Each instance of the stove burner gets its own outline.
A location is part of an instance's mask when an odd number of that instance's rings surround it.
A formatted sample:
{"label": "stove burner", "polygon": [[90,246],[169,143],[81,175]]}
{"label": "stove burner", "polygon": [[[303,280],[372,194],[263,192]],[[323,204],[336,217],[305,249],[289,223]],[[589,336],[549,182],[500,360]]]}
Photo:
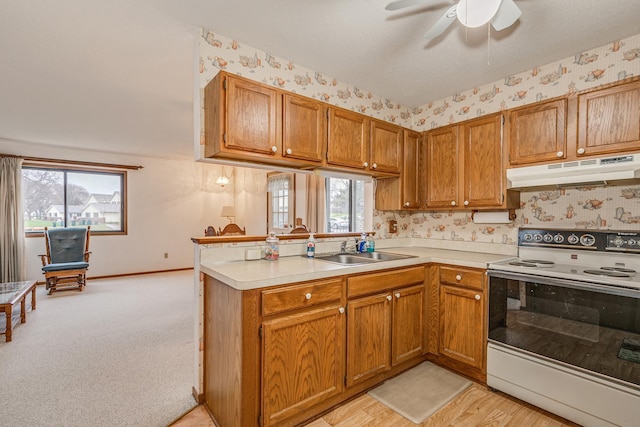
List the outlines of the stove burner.
{"label": "stove burner", "polygon": [[601,268],[603,269],[591,270],[584,270],[585,275],[586,274],[595,275],[607,277],[622,278],[628,278],[632,277],[632,275],[627,273],[615,271],[611,269],[607,269]]}
{"label": "stove burner", "polygon": [[603,270],[620,272],[621,273],[625,273],[630,275],[634,275],[637,273],[636,270],[622,267],[615,267],[606,266],[604,267],[599,267]]}
{"label": "stove burner", "polygon": [[521,262],[528,264],[532,266],[541,267],[552,267],[556,264],[552,261],[533,259],[523,259]]}

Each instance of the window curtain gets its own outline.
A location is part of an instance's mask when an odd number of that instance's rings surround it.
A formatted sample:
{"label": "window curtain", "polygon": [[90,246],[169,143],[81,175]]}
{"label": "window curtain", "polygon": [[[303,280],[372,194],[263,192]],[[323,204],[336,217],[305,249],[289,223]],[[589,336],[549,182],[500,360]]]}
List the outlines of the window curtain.
{"label": "window curtain", "polygon": [[22,170],[23,158],[3,156],[0,159],[0,278],[0,282],[22,281],[26,279],[25,244],[22,198]]}
{"label": "window curtain", "polygon": [[325,178],[314,174],[306,175],[306,191],[307,195],[306,212],[306,225],[308,229],[314,232],[327,232],[326,228],[325,199]]}

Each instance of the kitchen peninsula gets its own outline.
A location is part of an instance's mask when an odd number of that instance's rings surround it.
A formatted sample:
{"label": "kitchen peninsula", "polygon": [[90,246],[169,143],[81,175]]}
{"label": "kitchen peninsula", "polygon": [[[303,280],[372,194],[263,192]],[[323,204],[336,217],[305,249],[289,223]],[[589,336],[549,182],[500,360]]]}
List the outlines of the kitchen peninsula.
{"label": "kitchen peninsula", "polygon": [[[459,250],[455,242],[444,242],[425,248],[425,241],[406,238],[377,240],[377,248],[384,252],[412,256],[396,260],[344,265],[303,257],[303,243],[294,241],[281,245],[281,259],[244,261],[244,250],[261,247],[261,239],[253,242],[213,244],[214,238],[193,239],[196,247],[196,270],[199,274],[202,300],[201,359],[201,400],[219,424],[245,426],[296,425],[425,360],[442,364],[480,382],[484,382],[485,312],[485,270],[488,263],[515,257],[515,246],[488,244],[484,253]],[[331,237],[318,241],[319,252],[338,252],[343,238]],[[470,335],[460,339],[464,329]]]}

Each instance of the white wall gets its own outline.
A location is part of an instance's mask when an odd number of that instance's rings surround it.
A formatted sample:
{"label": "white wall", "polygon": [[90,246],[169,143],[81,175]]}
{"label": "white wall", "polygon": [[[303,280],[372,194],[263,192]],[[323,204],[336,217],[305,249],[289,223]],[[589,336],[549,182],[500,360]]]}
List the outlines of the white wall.
{"label": "white wall", "polygon": [[[0,152],[4,153],[35,157],[136,165],[143,165],[144,169],[127,172],[128,216],[128,234],[108,236],[93,235],[90,244],[91,255],[89,277],[192,267],[194,262],[192,237],[202,236],[207,225],[224,226],[228,219],[219,217],[221,206],[226,204],[235,205],[234,185],[222,188],[211,183],[211,179],[222,173],[222,167],[218,165],[197,163],[189,159],[174,160],[149,157],[137,157],[84,150],[69,149],[0,139]],[[44,251],[43,237],[26,238],[27,273],[29,278],[41,280],[40,259],[36,256]],[[267,205],[258,200],[251,204],[251,197],[246,197],[241,193],[242,202],[240,212],[257,212],[257,206]],[[265,226],[257,224],[246,228],[252,234],[264,234]],[[233,178],[244,175],[245,168],[236,168]],[[225,167],[225,173],[230,173],[230,167]],[[262,190],[256,186],[255,195]],[[167,260],[163,256],[165,252],[169,254]]]}

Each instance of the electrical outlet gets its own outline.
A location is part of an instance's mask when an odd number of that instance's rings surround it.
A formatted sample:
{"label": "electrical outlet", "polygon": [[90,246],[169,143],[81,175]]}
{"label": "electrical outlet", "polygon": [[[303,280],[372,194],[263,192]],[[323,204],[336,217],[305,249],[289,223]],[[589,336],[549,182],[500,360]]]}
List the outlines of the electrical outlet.
{"label": "electrical outlet", "polygon": [[398,232],[397,225],[397,221],[395,220],[390,220],[389,223],[389,233],[396,233]]}
{"label": "electrical outlet", "polygon": [[168,253],[165,252],[164,254],[164,258],[167,259],[168,257]]}

